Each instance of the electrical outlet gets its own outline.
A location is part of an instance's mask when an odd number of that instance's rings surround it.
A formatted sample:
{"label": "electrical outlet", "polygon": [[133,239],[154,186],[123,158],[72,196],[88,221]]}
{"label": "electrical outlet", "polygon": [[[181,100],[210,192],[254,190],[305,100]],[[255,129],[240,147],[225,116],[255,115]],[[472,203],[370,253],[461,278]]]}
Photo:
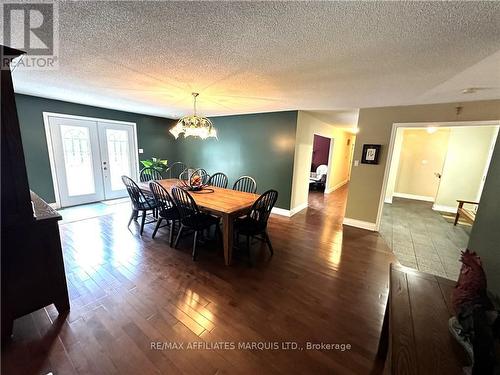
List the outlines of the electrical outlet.
{"label": "electrical outlet", "polygon": [[141,154],[145,153],[144,152],[144,151],[141,147],[139,150],[138,148],[138,153]]}

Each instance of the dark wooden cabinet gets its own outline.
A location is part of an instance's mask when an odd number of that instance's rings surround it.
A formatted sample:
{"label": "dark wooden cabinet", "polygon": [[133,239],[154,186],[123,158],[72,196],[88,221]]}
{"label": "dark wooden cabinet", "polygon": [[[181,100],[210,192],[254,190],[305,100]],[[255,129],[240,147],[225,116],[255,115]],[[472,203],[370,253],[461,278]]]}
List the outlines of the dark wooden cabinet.
{"label": "dark wooden cabinet", "polygon": [[380,339],[378,356],[387,359],[384,374],[405,374],[424,375],[433,374],[448,375],[461,374],[464,367],[469,365],[466,353],[449,332],[448,321],[453,314],[451,306],[451,296],[456,282],[409,268],[391,264],[390,269],[389,295]]}
{"label": "dark wooden cabinet", "polygon": [[1,46],[1,144],[1,318],[2,338],[10,336],[14,319],[54,303],[60,313],[70,308],[58,225],[61,216],[29,189],[11,74],[8,66],[12,58],[19,56],[22,52],[7,47]]}

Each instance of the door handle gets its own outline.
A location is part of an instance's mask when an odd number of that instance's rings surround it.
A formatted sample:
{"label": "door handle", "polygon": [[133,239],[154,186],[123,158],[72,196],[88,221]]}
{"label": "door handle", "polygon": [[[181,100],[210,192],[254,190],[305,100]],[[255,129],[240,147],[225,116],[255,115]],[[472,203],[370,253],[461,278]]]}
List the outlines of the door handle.
{"label": "door handle", "polygon": [[434,174],[437,178],[441,179],[442,175],[441,173],[435,172]]}

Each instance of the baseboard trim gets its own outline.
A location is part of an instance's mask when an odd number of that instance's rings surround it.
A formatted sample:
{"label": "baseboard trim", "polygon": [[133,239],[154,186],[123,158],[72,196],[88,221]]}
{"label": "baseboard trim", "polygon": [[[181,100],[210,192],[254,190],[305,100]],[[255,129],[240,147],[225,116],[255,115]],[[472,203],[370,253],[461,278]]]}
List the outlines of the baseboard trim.
{"label": "baseboard trim", "polygon": [[429,202],[433,202],[435,201],[435,197],[416,195],[404,193],[394,192],[393,195],[393,197],[403,198],[408,199],[424,201]]}
{"label": "baseboard trim", "polygon": [[301,211],[307,208],[308,207],[308,203],[307,202],[305,203],[294,208],[295,209],[288,210],[276,207],[273,208],[271,212],[274,214],[280,215],[282,216],[291,217]]}
{"label": "baseboard trim", "polygon": [[283,208],[273,207],[271,213],[282,216],[290,217],[290,210],[282,209]]}
{"label": "baseboard trim", "polygon": [[305,209],[308,207],[308,203],[307,202],[294,208],[290,210],[290,216],[292,216]]}
{"label": "baseboard trim", "polygon": [[434,211],[438,211],[450,213],[456,214],[457,212],[457,207],[442,205],[438,205],[434,204],[432,208]]}
{"label": "baseboard trim", "polygon": [[343,225],[345,225],[363,229],[371,231],[376,231],[376,223],[368,222],[354,219],[348,218],[345,217],[343,221]]}
{"label": "baseboard trim", "polygon": [[330,188],[326,189],[325,189],[324,193],[327,194],[329,194],[343,186],[349,182],[349,180],[347,179]]}

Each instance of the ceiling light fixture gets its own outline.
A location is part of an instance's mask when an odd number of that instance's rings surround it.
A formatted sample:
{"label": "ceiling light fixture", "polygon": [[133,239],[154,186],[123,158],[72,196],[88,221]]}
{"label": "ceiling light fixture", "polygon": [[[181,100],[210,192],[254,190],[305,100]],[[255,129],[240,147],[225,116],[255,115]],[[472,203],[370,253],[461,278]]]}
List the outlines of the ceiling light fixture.
{"label": "ceiling light fixture", "polygon": [[426,128],[427,132],[427,133],[431,134],[435,133],[438,129],[437,127],[430,126]]}
{"label": "ceiling light fixture", "polygon": [[217,132],[212,123],[208,118],[196,115],[196,101],[199,93],[192,93],[193,99],[193,104],[194,110],[192,115],[182,117],[177,123],[176,125],[169,130],[172,135],[177,139],[180,134],[184,134],[184,138],[191,136],[198,137],[202,139],[206,139],[210,137],[217,138]]}

